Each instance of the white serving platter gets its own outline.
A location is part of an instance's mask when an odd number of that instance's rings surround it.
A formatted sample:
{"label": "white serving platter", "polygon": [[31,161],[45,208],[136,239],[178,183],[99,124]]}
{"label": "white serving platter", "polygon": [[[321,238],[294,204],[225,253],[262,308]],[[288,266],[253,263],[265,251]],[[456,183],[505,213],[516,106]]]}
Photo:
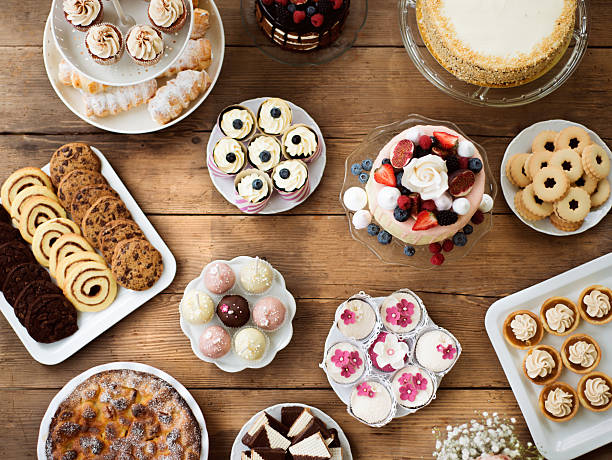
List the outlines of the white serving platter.
{"label": "white serving platter", "polygon": [[[538,405],[538,398],[543,387],[531,383],[524,375],[522,368],[522,361],[526,351],[517,349],[508,344],[503,335],[503,323],[508,314],[519,309],[531,310],[539,316],[539,311],[543,301],[552,296],[562,296],[576,302],[582,290],[590,285],[597,284],[612,286],[612,252],[533,286],[499,300],[490,307],[486,315],[485,323],[487,332],[522,412],[535,443],[540,452],[549,460],[567,460],[580,456],[612,441],[612,411],[596,413],[581,406],[576,416],[565,423],[556,423],[546,418],[541,412]],[[602,351],[601,361],[596,370],[612,376],[612,325],[594,325],[581,320],[575,333],[584,333],[590,335],[600,344]],[[559,380],[567,383],[575,388],[581,376],[564,368]],[[546,333],[541,343],[550,345],[559,350],[566,337],[559,337]]]}
{"label": "white serving platter", "polygon": [[[500,173],[502,191],[508,205],[518,218],[528,226],[539,232],[555,236],[567,236],[581,233],[588,230],[598,224],[608,213],[612,207],[612,194],[605,203],[594,209],[588,214],[582,226],[576,231],[567,232],[557,229],[548,218],[534,222],[525,220],[516,210],[514,203],[514,196],[520,189],[511,183],[506,174],[506,165],[513,154],[531,152],[532,142],[539,133],[545,130],[559,131],[570,126],[577,126],[586,130],[593,141],[602,147],[612,159],[612,152],[602,139],[593,131],[580,124],[564,120],[549,120],[536,123],[526,128],[513,139],[507,147],[502,161]],[[612,170],[607,179],[612,182]]]}
{"label": "white serving platter", "polygon": [[[289,101],[287,101],[293,112],[293,124],[305,124],[314,129],[318,136],[321,146],[321,154],[313,161],[307,164],[308,168],[310,187],[310,191],[301,201],[291,201],[281,198],[278,193],[274,193],[267,205],[259,214],[274,214],[284,212],[294,208],[307,200],[310,195],[316,190],[322,178],[326,163],[326,147],[322,132],[316,122],[305,110]],[[213,183],[216,188],[230,204],[235,205],[236,198],[234,186],[234,177],[218,177],[212,174],[209,174]],[[217,122],[215,123],[208,141],[206,154],[206,158],[210,157],[216,143],[224,136]],[[256,115],[260,105],[270,97],[262,97],[244,101],[238,104],[247,107]]]}
{"label": "white serving platter", "polygon": [[37,456],[38,460],[47,460],[45,449],[45,445],[48,434],[48,430],[53,417],[62,401],[81,383],[92,375],[108,370],[127,369],[137,371],[150,373],[164,380],[174,387],[180,395],[185,400],[199,424],[201,431],[201,453],[200,460],[207,460],[209,451],[209,439],[205,420],[202,412],[198,404],[186,388],[177,380],[165,372],[154,367],[144,364],[132,362],[113,362],[91,368],[78,375],[69,381],[54,397],[51,401],[43,417],[39,430],[37,449]]}
{"label": "white serving platter", "polygon": [[[210,40],[212,48],[212,62],[207,71],[212,81],[210,87],[194,101],[190,105],[179,117],[164,125],[157,124],[149,115],[146,104],[116,115],[102,118],[86,116],[82,94],[80,90],[64,85],[58,80],[58,68],[62,58],[53,38],[51,27],[51,17],[48,18],[45,28],[43,42],[43,55],[47,75],[52,86],[60,100],[76,115],[87,123],[100,129],[121,134],[139,134],[155,132],[169,127],[182,121],[197,109],[207,98],[212,91],[220,75],[225,53],[225,38],[222,20],[214,0],[200,0],[200,8],[207,9],[210,13],[210,26],[205,37]],[[158,79],[159,87],[165,83],[165,79]]]}
{"label": "white serving platter", "polygon": [[[125,48],[122,58],[117,63],[110,65],[101,65],[96,63],[90,55],[85,44],[85,39],[87,32],[81,32],[69,23],[65,17],[62,0],[54,0],[52,5],[50,14],[52,34],[57,48],[62,56],[79,71],[92,80],[111,86],[122,86],[140,83],[157,77],[167,70],[181,54],[186,46],[190,36],[193,25],[193,6],[191,0],[183,2],[187,8],[187,16],[185,24],[179,31],[170,34],[162,33],[164,44],[164,50],[163,55],[159,62],[149,67],[140,66],[131,58]],[[152,26],[148,16],[149,3],[141,0],[121,0],[121,6],[125,13],[132,16],[138,24]],[[116,10],[111,2],[100,1],[103,5],[103,23],[109,23],[117,27],[121,31],[125,44],[129,28],[121,24]]]}
{"label": "white serving platter", "polygon": [[[239,372],[248,368],[261,368],[267,366],[275,357],[278,352],[286,347],[291,340],[293,333],[292,322],[296,312],[296,302],[291,293],[287,290],[284,278],[280,272],[273,268],[274,278],[272,286],[262,294],[250,294],[243,289],[240,284],[240,268],[255,259],[247,256],[239,256],[229,261],[221,260],[211,262],[224,262],[231,267],[236,275],[236,282],[233,288],[223,294],[213,294],[206,289],[204,282],[204,274],[209,264],[203,269],[199,277],[191,281],[185,289],[184,295],[194,290],[204,292],[210,295],[215,305],[226,295],[241,295],[248,301],[251,309],[259,298],[270,296],[278,298],[286,307],[286,318],[280,328],[274,331],[262,331],[269,339],[268,349],[260,360],[250,361],[243,359],[235,354],[233,349],[224,356],[218,359],[211,359],[200,352],[198,344],[200,335],[207,327],[215,325],[223,327],[232,337],[240,328],[235,329],[226,327],[215,313],[212,320],[205,324],[192,324],[185,320],[182,314],[181,306],[179,305],[181,328],[190,341],[192,350],[197,357],[206,362],[213,363],[226,372]],[[251,317],[249,321],[244,327],[249,326],[255,327]]]}
{"label": "white serving platter", "polygon": [[[134,221],[138,224],[151,244],[162,254],[164,269],[161,277],[152,288],[145,291],[134,291],[119,286],[116,299],[107,309],[99,312],[78,312],[78,331],[66,338],[50,344],[39,343],[32,339],[25,328],[18,320],[11,305],[0,294],[0,310],[7,320],[32,357],[37,361],[43,364],[50,365],[58,364],[74,354],[93,340],[169,286],[176,274],[176,261],[171,251],[148,219],[103,154],[96,148],[92,146],[92,150],[98,155],[102,164],[101,172],[109,184],[119,195],[130,212]],[[49,163],[41,169],[49,175]]]}
{"label": "white serving platter", "polygon": [[337,422],[325,413],[315,407],[299,403],[282,403],[267,408],[254,415],[242,428],[235,439],[230,456],[230,460],[240,460],[242,451],[249,449],[242,444],[242,439],[249,428],[265,410],[270,416],[274,417],[280,421],[281,417],[281,408],[286,407],[298,406],[300,407],[309,408],[315,416],[325,423],[328,428],[333,428],[337,430],[343,452],[343,456],[342,460],[352,460],[353,458],[349,442],[344,432]]}

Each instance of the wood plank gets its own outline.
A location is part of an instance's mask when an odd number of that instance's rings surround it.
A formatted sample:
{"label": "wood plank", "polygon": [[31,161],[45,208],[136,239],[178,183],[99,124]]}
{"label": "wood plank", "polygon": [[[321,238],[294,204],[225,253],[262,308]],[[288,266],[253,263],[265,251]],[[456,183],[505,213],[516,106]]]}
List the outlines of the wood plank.
{"label": "wood plank", "polygon": [[[230,102],[238,102],[236,94],[240,87],[240,100],[271,94],[288,99],[308,110],[321,127],[326,137],[359,138],[377,126],[403,119],[410,113],[421,113],[435,119],[444,119],[456,121],[469,135],[513,136],[526,126],[546,118],[565,118],[588,125],[603,137],[612,138],[612,125],[603,117],[592,117],[605,98],[605,75],[612,74],[612,49],[590,49],[575,74],[561,89],[537,104],[537,111],[533,105],[503,110],[503,123],[499,123],[500,109],[473,107],[444,95],[423,78],[413,65],[403,48],[356,48],[326,66],[324,72],[319,68],[300,68],[300,80],[305,86],[299,89],[286,83],[295,78],[295,69],[273,62],[261,65],[261,55],[250,48],[228,48],[221,78],[208,100],[188,119],[164,132],[164,136],[174,132],[186,132],[187,139],[191,139],[194,131],[210,130],[220,110]],[[0,84],[6,95],[0,108],[0,133],[79,133],[99,131],[76,118],[54,94],[42,65],[31,66],[30,62],[42,62],[41,49],[36,47],[20,48],[0,47],[0,66],[11,70],[0,74]],[[319,103],[324,96],[325,104]]]}

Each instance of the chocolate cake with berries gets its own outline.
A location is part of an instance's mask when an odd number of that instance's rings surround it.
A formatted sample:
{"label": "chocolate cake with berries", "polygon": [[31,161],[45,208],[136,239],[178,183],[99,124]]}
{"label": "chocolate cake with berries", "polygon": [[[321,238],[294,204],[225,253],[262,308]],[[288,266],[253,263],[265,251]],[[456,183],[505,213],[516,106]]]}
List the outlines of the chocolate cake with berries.
{"label": "chocolate cake with berries", "polygon": [[349,13],[350,0],[255,0],[255,11],[257,22],[265,34],[275,43],[285,49],[303,52],[309,51],[328,46],[338,38]]}

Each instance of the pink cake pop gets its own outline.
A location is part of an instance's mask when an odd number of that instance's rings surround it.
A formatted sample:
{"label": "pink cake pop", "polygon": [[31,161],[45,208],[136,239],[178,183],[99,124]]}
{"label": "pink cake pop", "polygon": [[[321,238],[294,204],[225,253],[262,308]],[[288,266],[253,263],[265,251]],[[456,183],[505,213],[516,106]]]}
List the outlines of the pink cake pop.
{"label": "pink cake pop", "polygon": [[221,262],[212,262],[206,269],[204,276],[204,282],[207,289],[214,294],[222,294],[228,291],[234,286],[236,278],[234,273],[231,267],[225,263]]}
{"label": "pink cake pop", "polygon": [[229,352],[231,348],[231,339],[228,333],[221,326],[211,326],[204,330],[199,340],[199,349],[207,357],[215,359],[220,358]]}
{"label": "pink cake pop", "polygon": [[274,297],[264,297],[257,301],[252,312],[253,322],[259,327],[267,331],[272,331],[277,329],[284,323],[286,312],[286,308],[280,300]]}

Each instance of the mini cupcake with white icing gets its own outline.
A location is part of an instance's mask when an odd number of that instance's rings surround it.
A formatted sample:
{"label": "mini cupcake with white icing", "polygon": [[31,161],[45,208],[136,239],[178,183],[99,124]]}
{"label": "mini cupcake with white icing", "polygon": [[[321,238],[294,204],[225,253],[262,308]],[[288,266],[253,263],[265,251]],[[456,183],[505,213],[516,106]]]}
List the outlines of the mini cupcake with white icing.
{"label": "mini cupcake with white icing", "polygon": [[184,0],[151,0],[148,9],[149,20],[154,27],[165,33],[173,33],[178,31],[185,25],[187,16],[187,7]]}
{"label": "mini cupcake with white icing", "polygon": [[409,409],[415,409],[423,407],[430,403],[434,395],[437,382],[434,376],[428,371],[420,366],[412,365],[408,365],[397,372],[392,381],[392,387],[397,403],[403,407]]}
{"label": "mini cupcake with white icing", "polygon": [[460,351],[458,344],[454,337],[449,333],[442,329],[430,329],[425,331],[418,337],[415,348],[415,356],[416,360],[420,365],[433,372],[441,373],[446,371],[454,365],[459,355]]}
{"label": "mini cupcake with white icing", "polygon": [[283,154],[286,159],[298,159],[308,163],[316,159],[321,154],[321,146],[316,132],[311,128],[304,124],[297,124],[286,129],[283,135],[282,142]]}
{"label": "mini cupcake with white icing", "polygon": [[380,308],[380,312],[381,318],[386,329],[393,332],[403,334],[410,333],[421,324],[421,320],[424,316],[421,301],[415,294],[407,290],[405,291],[397,291],[385,298]]}
{"label": "mini cupcake with white icing", "polygon": [[373,307],[369,303],[362,299],[355,297],[350,299],[340,306],[336,314],[336,322],[338,329],[345,337],[357,340],[366,340],[372,333],[375,329],[377,322],[376,314]]}
{"label": "mini cupcake with white icing", "polygon": [[109,65],[114,64],[120,60],[124,51],[124,39],[120,30],[115,25],[104,23],[89,28],[85,38],[86,47],[91,58],[97,63],[103,65]]}
{"label": "mini cupcake with white icing", "polygon": [[366,424],[373,426],[381,426],[387,423],[392,419],[395,412],[395,402],[391,392],[387,385],[381,381],[373,379],[369,379],[356,385],[353,389],[350,398],[350,403],[349,410],[352,415]]}
{"label": "mini cupcake with white icing", "polygon": [[234,176],[242,170],[246,161],[246,154],[244,146],[233,138],[225,137],[218,141],[213,149],[212,154],[208,156],[207,163],[209,171],[214,175],[218,177]]}
{"label": "mini cupcake with white icing", "polygon": [[249,138],[255,131],[257,127],[255,117],[249,109],[243,106],[237,105],[226,107],[221,113],[218,120],[218,125],[225,136],[241,141]]}
{"label": "mini cupcake with white icing", "polygon": [[128,32],[126,42],[126,47],[129,55],[136,64],[146,67],[154,65],[159,62],[163,55],[164,49],[164,42],[161,33],[152,27],[145,25],[134,25]]}
{"label": "mini cupcake with white icing", "polygon": [[275,188],[283,199],[290,201],[301,201],[309,194],[309,173],[308,168],[304,162],[300,160],[288,160],[280,162],[273,170],[272,177]]}
{"label": "mini cupcake with white icing", "polygon": [[235,205],[242,211],[248,214],[254,214],[260,212],[267,204],[273,192],[273,183],[269,176],[263,172],[256,169],[249,169],[239,172],[235,178],[234,184],[236,193]]}
{"label": "mini cupcake with white icing", "polygon": [[251,140],[247,150],[249,163],[254,167],[265,172],[270,172],[281,160],[281,145],[275,137],[267,135],[258,135]]}
{"label": "mini cupcake with white icing", "polygon": [[278,135],[282,133],[292,124],[292,111],[288,103],[282,99],[278,98],[271,98],[264,101],[259,108],[258,113],[258,123],[259,127],[264,133],[272,135]]}
{"label": "mini cupcake with white icing", "polygon": [[88,30],[91,27],[101,22],[103,17],[103,5],[101,0],[63,0],[62,5],[65,18],[70,24],[78,30],[84,32]]}
{"label": "mini cupcake with white icing", "polygon": [[410,350],[408,344],[393,333],[381,332],[368,349],[368,353],[374,367],[383,372],[393,372],[403,367],[408,359]]}
{"label": "mini cupcake with white icing", "polygon": [[326,353],[324,365],[327,374],[331,379],[340,384],[351,384],[359,380],[366,372],[367,360],[361,350],[355,345],[349,342],[339,342],[330,347]]}

